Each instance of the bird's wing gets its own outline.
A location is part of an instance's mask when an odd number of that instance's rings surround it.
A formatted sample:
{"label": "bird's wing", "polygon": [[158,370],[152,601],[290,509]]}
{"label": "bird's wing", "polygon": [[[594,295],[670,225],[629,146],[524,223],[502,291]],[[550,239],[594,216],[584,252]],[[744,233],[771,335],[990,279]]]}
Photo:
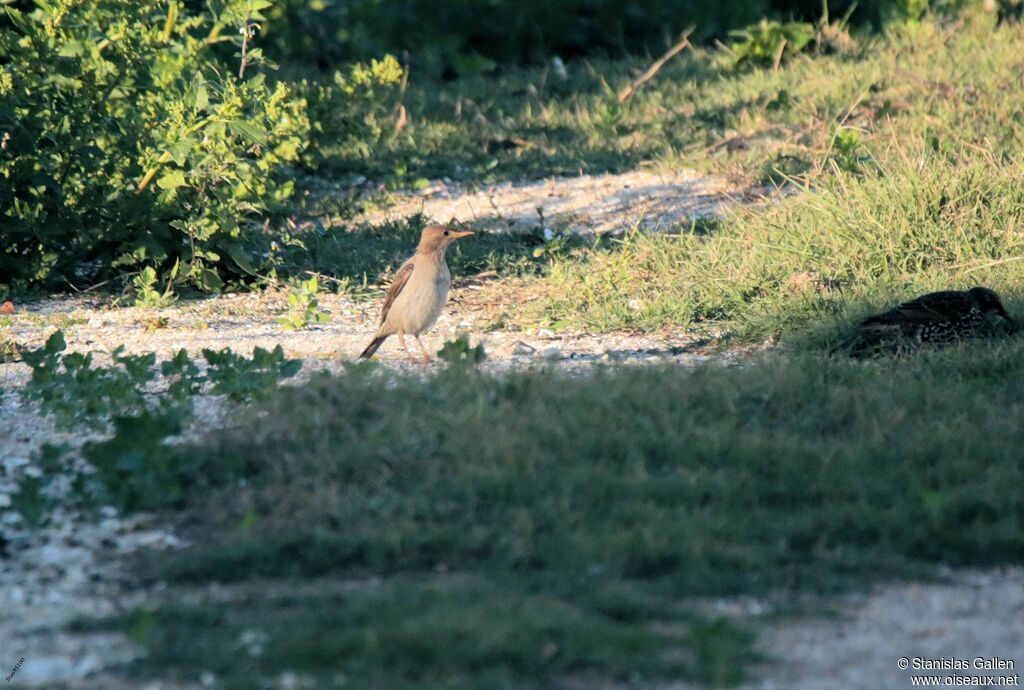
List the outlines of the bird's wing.
{"label": "bird's wing", "polygon": [[386,321],[389,311],[396,299],[406,284],[413,270],[413,259],[409,259],[406,263],[402,265],[396,273],[390,287],[382,309],[381,322],[381,326]]}
{"label": "bird's wing", "polygon": [[963,306],[964,296],[955,292],[939,292],[925,295],[901,304],[889,311],[865,319],[864,325],[874,325],[904,323],[930,323],[949,319],[948,309],[956,309]]}

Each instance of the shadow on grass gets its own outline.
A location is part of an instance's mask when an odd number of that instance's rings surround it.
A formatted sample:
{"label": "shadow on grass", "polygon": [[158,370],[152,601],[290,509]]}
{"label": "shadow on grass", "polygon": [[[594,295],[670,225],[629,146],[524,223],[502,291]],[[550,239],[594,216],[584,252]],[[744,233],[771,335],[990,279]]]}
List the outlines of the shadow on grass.
{"label": "shadow on grass", "polygon": [[[564,688],[576,673],[625,682],[683,676],[721,684],[735,681],[753,643],[739,627],[695,619],[685,605],[698,596],[813,594],[861,587],[877,578],[927,576],[938,562],[964,567],[1022,562],[1024,554],[1024,473],[1018,457],[1024,434],[1017,421],[1024,412],[1024,340],[975,341],[913,357],[869,362],[814,354],[758,357],[744,365],[599,369],[584,375],[541,370],[489,375],[453,368],[428,377],[389,374],[367,363],[281,391],[260,409],[182,452],[212,467],[239,467],[237,481],[192,491],[181,517],[193,545],[170,556],[145,555],[145,576],[173,584],[156,611],[118,624],[136,630],[155,655],[136,670],[153,678],[201,659],[222,671],[228,687],[241,687],[248,667],[262,679],[289,669],[307,669],[322,687],[455,688]],[[185,603],[173,590],[220,583],[239,596]],[[264,654],[247,660],[226,653],[251,629],[264,636]],[[288,597],[291,587],[308,591],[313,577],[334,584],[336,590],[314,588],[307,602]]]}

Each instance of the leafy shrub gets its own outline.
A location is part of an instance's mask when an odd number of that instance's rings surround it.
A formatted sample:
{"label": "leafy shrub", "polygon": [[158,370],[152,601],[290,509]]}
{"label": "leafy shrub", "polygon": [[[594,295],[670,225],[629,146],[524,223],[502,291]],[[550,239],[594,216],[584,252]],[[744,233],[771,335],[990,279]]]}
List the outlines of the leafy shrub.
{"label": "leafy shrub", "polygon": [[147,266],[131,280],[134,294],[134,306],[163,308],[171,305],[175,300],[173,292],[173,282],[177,275],[178,264],[175,264],[171,271],[166,285],[163,290],[158,289],[158,276],[155,269],[151,266]]}
{"label": "leafy shrub", "polygon": [[201,463],[189,456],[180,453],[166,443],[166,439],[182,432],[186,412],[180,408],[165,408],[145,411],[138,415],[114,417],[115,434],[107,440],[89,443],[82,449],[82,456],[97,472],[87,481],[90,492],[126,510],[172,505],[181,499],[186,488],[194,483]]}
{"label": "leafy shrub", "polygon": [[304,102],[310,122],[309,144],[304,153],[304,161],[311,166],[318,166],[328,157],[324,149],[349,151],[356,156],[369,157],[374,145],[394,129],[383,122],[391,116],[391,110],[385,103],[390,87],[400,82],[404,74],[403,68],[392,55],[379,60],[373,58],[368,64],[356,64],[344,70],[336,70],[329,82],[302,80],[293,86]]}
{"label": "leafy shrub", "polygon": [[[51,335],[43,348],[23,353],[23,360],[33,368],[32,378],[21,393],[27,402],[38,402],[46,413],[53,414],[59,426],[68,428],[89,423],[102,432],[111,423],[114,433],[108,439],[86,443],[80,455],[95,472],[74,469],[71,487],[76,498],[90,504],[95,500],[116,505],[127,510],[168,506],[180,501],[188,487],[196,485],[200,463],[168,444],[168,438],[180,435],[193,410],[193,398],[209,383],[211,393],[224,395],[234,403],[266,398],[281,380],[293,376],[301,367],[301,361],[287,359],[280,345],[271,351],[256,347],[251,359],[228,350],[204,350],[205,371],[182,349],[158,366],[165,385],[154,391],[149,389],[157,374],[155,354],[125,355],[123,345],[113,351],[113,364],[107,367],[94,365],[94,354],[64,353],[67,343],[59,330]],[[43,477],[24,476],[11,504],[29,525],[42,524],[49,505],[44,493],[56,472],[49,472]],[[37,465],[58,467],[71,449],[46,445],[37,459]],[[203,467],[203,481],[217,482],[235,475],[239,469],[229,463],[217,463],[215,467]]]}
{"label": "leafy shrub", "polygon": [[[326,136],[347,145],[370,129],[347,125],[348,103],[374,98],[373,84],[395,82],[402,72],[393,58],[350,68],[328,86],[270,84],[258,68],[263,62],[257,42],[269,0],[211,0],[204,3],[170,0],[38,1],[26,12],[5,3],[0,18],[0,138],[0,279],[10,287],[79,285],[133,271],[140,277],[136,288],[143,302],[168,297],[166,288],[154,295],[156,283],[185,284],[207,292],[250,279],[260,270],[271,239],[263,230],[264,222],[283,212],[294,188],[294,167],[302,162],[305,149]],[[304,94],[314,97],[315,114],[328,124],[311,129]]]}
{"label": "leafy shrub", "polygon": [[270,87],[261,73],[242,81],[225,70],[211,50],[217,43],[240,41],[235,28],[269,3],[234,0],[210,3],[209,10],[189,15],[177,1],[135,0],[62,1],[36,4],[30,13],[4,7],[13,29],[0,32],[0,53],[8,57],[0,77],[0,127],[10,138],[0,160],[0,206],[4,215],[0,272],[18,283],[38,282],[46,286],[100,279],[117,270],[147,265],[162,269],[180,262],[179,280],[208,291],[253,272],[255,257],[245,232],[254,214],[274,209],[291,194],[292,185],[281,173],[298,158],[309,128],[302,104],[283,83]]}

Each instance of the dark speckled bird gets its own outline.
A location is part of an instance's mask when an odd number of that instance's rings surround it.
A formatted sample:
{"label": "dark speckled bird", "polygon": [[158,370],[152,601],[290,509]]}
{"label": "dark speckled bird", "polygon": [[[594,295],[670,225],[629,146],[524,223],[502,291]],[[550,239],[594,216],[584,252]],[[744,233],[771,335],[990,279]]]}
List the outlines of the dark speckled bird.
{"label": "dark speckled bird", "polygon": [[998,296],[993,290],[983,287],[974,287],[966,291],[945,291],[930,293],[901,304],[886,312],[869,317],[858,325],[858,331],[875,345],[881,340],[898,340],[909,345],[926,343],[942,344],[979,334],[983,326],[996,316],[1004,320],[1012,326],[1016,324],[1005,310]]}

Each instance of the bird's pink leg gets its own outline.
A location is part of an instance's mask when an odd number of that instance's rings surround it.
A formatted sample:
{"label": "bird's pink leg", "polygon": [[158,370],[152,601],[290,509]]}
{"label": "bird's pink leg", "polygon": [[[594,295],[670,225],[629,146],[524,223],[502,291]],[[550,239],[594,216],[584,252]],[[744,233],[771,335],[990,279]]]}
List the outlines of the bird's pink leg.
{"label": "bird's pink leg", "polygon": [[424,363],[431,363],[431,358],[424,346],[418,335],[415,338],[423,354],[424,359]]}
{"label": "bird's pink leg", "polygon": [[409,350],[405,341],[403,335],[400,331],[397,335],[400,343],[407,356],[410,360],[415,361],[415,359]]}

